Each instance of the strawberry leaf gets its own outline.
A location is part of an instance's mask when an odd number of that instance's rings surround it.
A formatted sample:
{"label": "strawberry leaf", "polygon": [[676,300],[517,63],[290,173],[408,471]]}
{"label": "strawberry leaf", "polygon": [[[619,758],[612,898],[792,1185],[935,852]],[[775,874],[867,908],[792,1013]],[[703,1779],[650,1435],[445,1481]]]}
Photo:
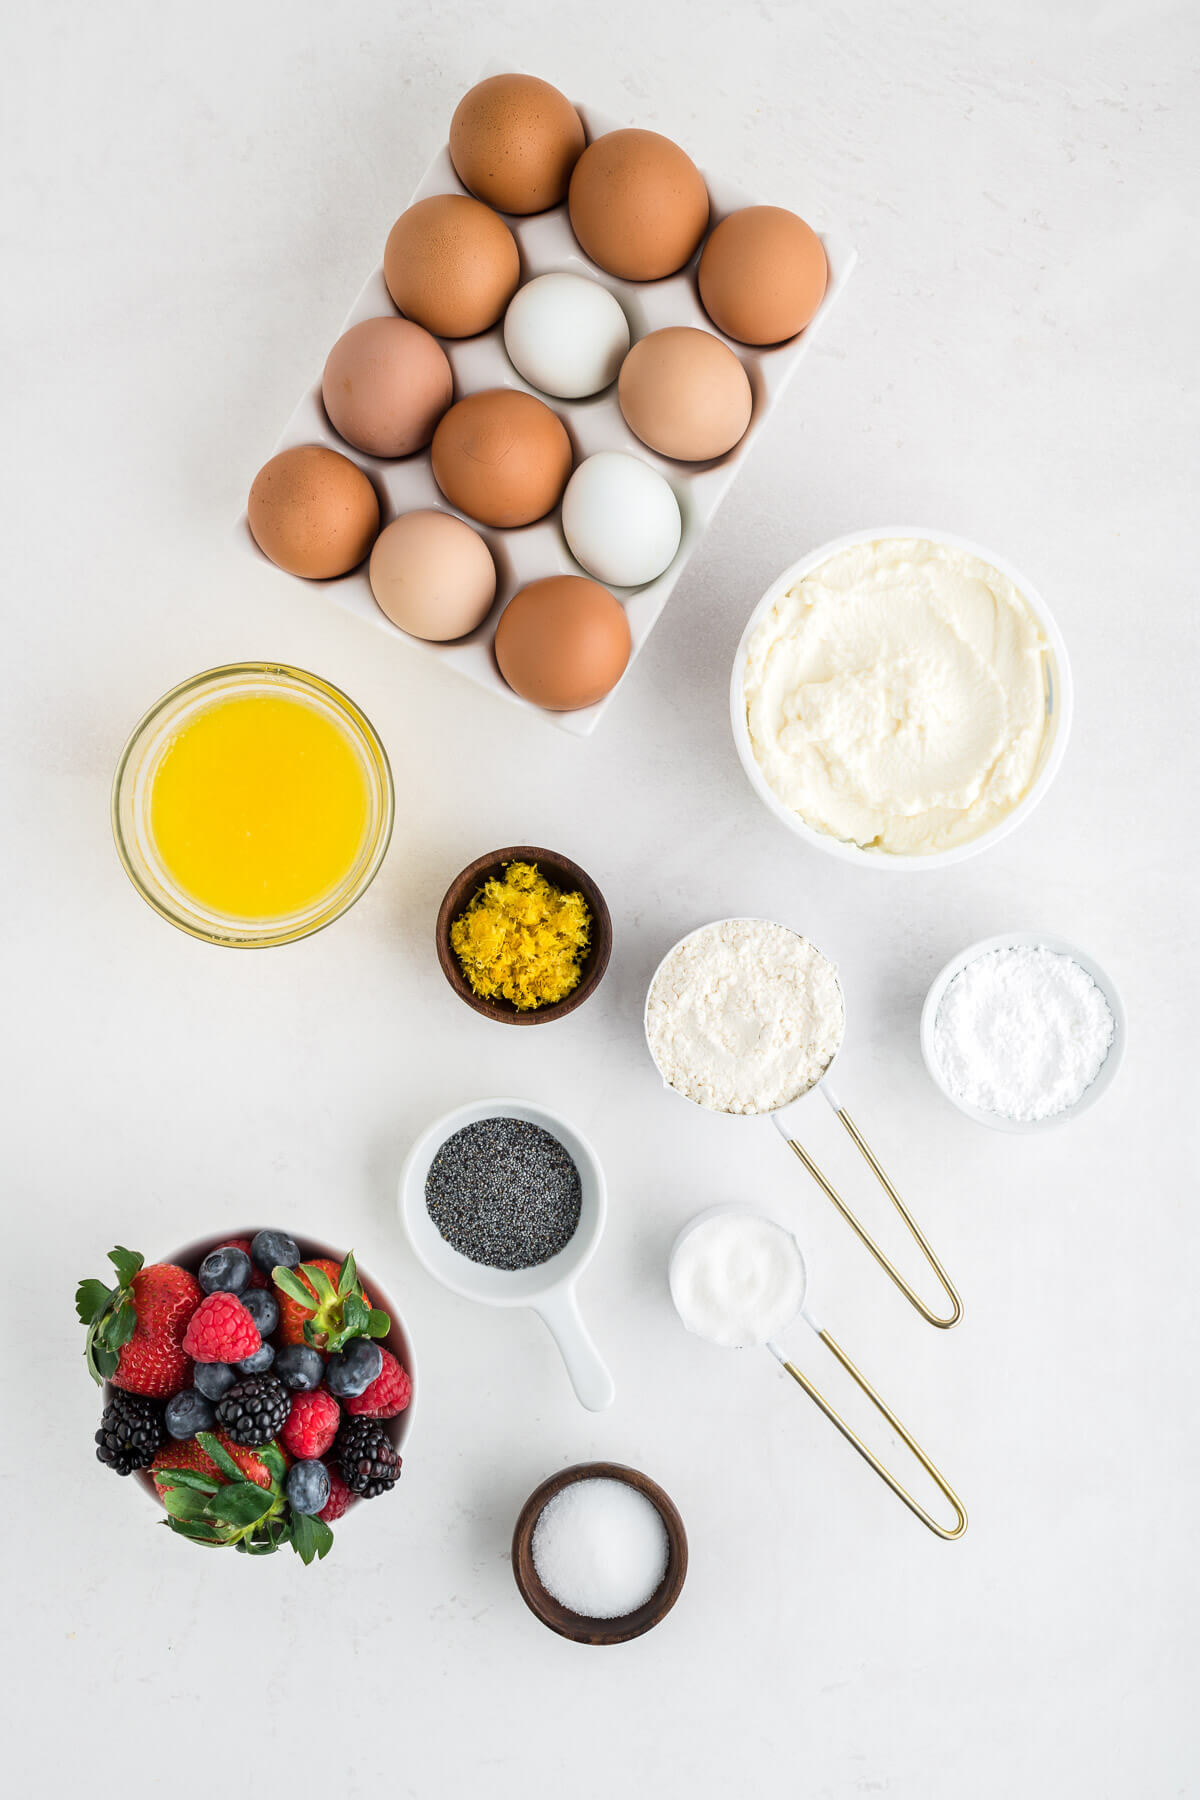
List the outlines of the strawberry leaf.
{"label": "strawberry leaf", "polygon": [[116,1246],[109,1254],[108,1258],[114,1266],[121,1287],[128,1287],[144,1264],[144,1257],[139,1253],[133,1252],[121,1246]]}
{"label": "strawberry leaf", "polygon": [[160,1466],[155,1472],[156,1477],[166,1485],[169,1477],[169,1486],[173,1488],[178,1487],[191,1489],[206,1495],[218,1493],[221,1485],[214,1477],[188,1469]]}
{"label": "strawberry leaf", "polygon": [[88,1367],[94,1379],[98,1384],[111,1379],[118,1367],[119,1357],[117,1351],[111,1351],[95,1341],[89,1347],[87,1354]]}
{"label": "strawberry leaf", "polygon": [[324,1347],[325,1334],[317,1329],[311,1321],[306,1321],[303,1328],[304,1341],[311,1347],[315,1347],[319,1349]]}
{"label": "strawberry leaf", "polygon": [[221,1546],[226,1540],[221,1535],[218,1527],[204,1520],[187,1521],[168,1516],[163,1522],[174,1532],[190,1541],[212,1547]]}
{"label": "strawberry leaf", "polygon": [[333,1546],[333,1534],[328,1525],[317,1517],[293,1512],[291,1538],[292,1546],[305,1565],[310,1566],[314,1559],[322,1559]]}
{"label": "strawberry leaf", "polygon": [[355,1256],[351,1250],[346,1256],[341,1265],[338,1278],[337,1291],[338,1296],[344,1298],[356,1289],[357,1279]]}
{"label": "strawberry leaf", "polygon": [[283,1453],[274,1441],[256,1452],[258,1459],[263,1463],[271,1477],[273,1485],[277,1490],[281,1488],[285,1478],[287,1466]]}
{"label": "strawberry leaf", "polygon": [[76,1291],[75,1302],[79,1321],[89,1326],[99,1320],[115,1297],[115,1293],[100,1280],[89,1278],[81,1281]]}
{"label": "strawberry leaf", "polygon": [[314,1310],[315,1303],[313,1295],[293,1271],[281,1265],[274,1268],[272,1272],[272,1278],[276,1287],[289,1298],[310,1311]]}
{"label": "strawberry leaf", "polygon": [[109,1317],[102,1328],[102,1336],[106,1347],[116,1352],[133,1337],[137,1327],[137,1315],[132,1305],[123,1301]]}
{"label": "strawberry leaf", "polygon": [[242,1484],[245,1478],[242,1471],[214,1434],[207,1432],[199,1432],[196,1440],[202,1449],[207,1453],[218,1469],[231,1483]]}
{"label": "strawberry leaf", "polygon": [[307,1277],[313,1288],[319,1304],[327,1306],[333,1303],[337,1297],[333,1286],[324,1270],[313,1263],[300,1264],[300,1273]]}
{"label": "strawberry leaf", "polygon": [[374,1338],[382,1338],[387,1336],[391,1328],[390,1315],[379,1309],[372,1309],[369,1313],[365,1329],[365,1335]]}
{"label": "strawberry leaf", "polygon": [[370,1310],[359,1294],[351,1294],[343,1301],[343,1333],[350,1336],[362,1334],[366,1329],[370,1314]]}
{"label": "strawberry leaf", "polygon": [[162,1502],[170,1518],[190,1521],[207,1518],[209,1497],[205,1494],[184,1486],[171,1486],[163,1491]]}
{"label": "strawberry leaf", "polygon": [[225,1487],[207,1503],[207,1516],[236,1527],[246,1527],[258,1523],[275,1505],[275,1496],[245,1481]]}

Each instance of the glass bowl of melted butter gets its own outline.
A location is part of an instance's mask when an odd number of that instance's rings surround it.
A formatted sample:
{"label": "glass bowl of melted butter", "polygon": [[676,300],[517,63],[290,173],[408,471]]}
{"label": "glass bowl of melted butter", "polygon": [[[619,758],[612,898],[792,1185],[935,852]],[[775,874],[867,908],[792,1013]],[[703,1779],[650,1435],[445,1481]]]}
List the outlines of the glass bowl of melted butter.
{"label": "glass bowl of melted butter", "polygon": [[386,854],[394,816],[394,789],[386,753],[370,721],[348,697],[318,676],[282,664],[240,663],[206,671],[172,689],[151,708],[133,730],[118,764],[112,793],[112,823],[118,853],[134,887],[164,919],[199,939],[231,947],[258,948],[290,942],[321,929],[342,915],[370,885]]}

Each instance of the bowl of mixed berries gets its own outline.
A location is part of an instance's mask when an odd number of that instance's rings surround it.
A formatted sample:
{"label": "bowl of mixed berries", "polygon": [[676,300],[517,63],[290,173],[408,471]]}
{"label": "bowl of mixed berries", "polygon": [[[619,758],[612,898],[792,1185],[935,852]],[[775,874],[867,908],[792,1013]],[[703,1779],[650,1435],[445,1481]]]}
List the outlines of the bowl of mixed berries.
{"label": "bowl of mixed berries", "polygon": [[147,1265],[141,1255],[119,1246],[109,1253],[116,1280],[83,1279],[76,1294],[77,1313],[86,1330],[85,1359],[106,1400],[95,1440],[99,1463],[122,1476],[134,1474],[165,1509],[168,1528],[194,1543],[265,1556],[289,1544],[306,1565],[328,1554],[335,1525],[356,1502],[392,1492],[402,1468],[400,1449],[412,1424],[413,1360],[406,1333],[373,1279],[361,1276],[352,1252],[341,1258],[324,1246],[269,1229],[201,1241],[165,1262]]}

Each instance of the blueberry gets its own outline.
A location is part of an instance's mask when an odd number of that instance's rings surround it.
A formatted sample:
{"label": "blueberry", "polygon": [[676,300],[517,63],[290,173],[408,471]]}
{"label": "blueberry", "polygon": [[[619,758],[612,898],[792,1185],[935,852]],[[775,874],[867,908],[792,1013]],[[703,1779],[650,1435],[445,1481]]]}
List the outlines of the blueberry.
{"label": "blueberry", "polygon": [[382,1352],[378,1344],[367,1338],[353,1338],[348,1341],[341,1353],[333,1353],[326,1359],[325,1384],[331,1394],[340,1399],[360,1396],[382,1372]]}
{"label": "blueberry", "polygon": [[324,1375],[324,1361],[319,1352],[306,1344],[293,1344],[282,1347],[277,1353],[273,1372],[286,1388],[295,1392],[312,1391],[319,1387]]}
{"label": "blueberry", "polygon": [[230,1365],[222,1362],[195,1364],[193,1377],[196,1389],[207,1399],[214,1402],[220,1399],[238,1379],[238,1371]]}
{"label": "blueberry", "polygon": [[[209,1399],[195,1387],[178,1393],[166,1402],[164,1416],[167,1429],[171,1437],[177,1440],[188,1440],[194,1438],[198,1432],[212,1430],[215,1424],[215,1413]],[[225,1365],[208,1365],[209,1368],[225,1368]]]}
{"label": "blueberry", "polygon": [[298,1246],[290,1236],[279,1231],[266,1230],[256,1233],[251,1244],[251,1255],[256,1266],[265,1273],[270,1274],[277,1265],[291,1269],[297,1267],[301,1259]]}
{"label": "blueberry", "polygon": [[233,1247],[223,1247],[210,1252],[201,1263],[198,1278],[201,1289],[207,1294],[226,1292],[241,1295],[249,1287],[252,1275],[251,1260],[244,1251]]}
{"label": "blueberry", "polygon": [[289,1470],[286,1479],[286,1495],[289,1503],[295,1512],[312,1515],[320,1513],[329,1500],[331,1489],[330,1475],[323,1462],[314,1459],[295,1462]]}
{"label": "blueberry", "polygon": [[241,1296],[243,1304],[250,1313],[261,1335],[265,1339],[276,1329],[279,1319],[279,1311],[278,1302],[268,1290],[251,1288]]}
{"label": "blueberry", "polygon": [[238,1371],[244,1374],[260,1374],[271,1368],[276,1354],[274,1347],[268,1342],[264,1342],[256,1352],[239,1362],[236,1366]]}

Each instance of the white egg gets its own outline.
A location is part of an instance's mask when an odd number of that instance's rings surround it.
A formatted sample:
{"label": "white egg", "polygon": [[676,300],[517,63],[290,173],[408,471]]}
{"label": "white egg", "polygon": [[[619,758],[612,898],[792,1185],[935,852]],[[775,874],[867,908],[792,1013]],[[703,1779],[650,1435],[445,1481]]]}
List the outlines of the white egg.
{"label": "white egg", "polygon": [[652,581],[670,565],[680,545],[682,522],[678,502],[667,480],[640,458],[623,452],[605,451],[590,456],[578,466],[568,482],[562,501],[562,528],[574,557],[594,578],[609,586],[636,587]]}
{"label": "white egg", "polygon": [[516,291],[504,318],[504,344],[516,371],[541,392],[560,398],[579,398],[596,394],[614,382],[630,345],[629,326],[622,308],[611,292],[600,284],[580,275],[559,272],[539,276]]}

